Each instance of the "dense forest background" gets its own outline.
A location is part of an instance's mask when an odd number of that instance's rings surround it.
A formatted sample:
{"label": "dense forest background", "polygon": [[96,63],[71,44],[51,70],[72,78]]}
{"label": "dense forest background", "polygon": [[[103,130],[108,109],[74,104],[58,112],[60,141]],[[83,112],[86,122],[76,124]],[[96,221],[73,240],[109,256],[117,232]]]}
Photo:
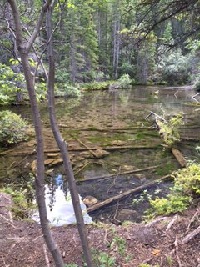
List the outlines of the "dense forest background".
{"label": "dense forest background", "polygon": [[[117,79],[126,74],[130,76],[133,83],[142,84],[168,84],[173,85],[194,84],[198,87],[200,73],[199,69],[200,59],[199,22],[200,18],[199,13],[200,5],[199,1],[162,0],[158,1],[138,0],[103,0],[72,0],[70,1],[59,1],[54,8],[54,24],[53,39],[56,62],[56,81],[62,83],[100,82],[106,80]],[[1,38],[0,43],[1,81],[5,77],[12,78],[12,83],[9,87],[10,92],[14,81],[16,89],[16,80],[20,83],[24,79],[14,73],[20,73],[20,67],[17,61],[19,57],[17,50],[15,36],[15,30],[8,6],[3,0],[0,11],[0,30]],[[23,0],[17,1],[22,15],[24,37],[27,38],[35,25],[37,16],[42,6],[42,1]],[[37,73],[42,83],[44,77],[43,70],[46,60],[46,36],[45,31],[41,30],[31,54],[31,61],[38,66]],[[8,90],[5,84],[1,86],[3,91]]]}

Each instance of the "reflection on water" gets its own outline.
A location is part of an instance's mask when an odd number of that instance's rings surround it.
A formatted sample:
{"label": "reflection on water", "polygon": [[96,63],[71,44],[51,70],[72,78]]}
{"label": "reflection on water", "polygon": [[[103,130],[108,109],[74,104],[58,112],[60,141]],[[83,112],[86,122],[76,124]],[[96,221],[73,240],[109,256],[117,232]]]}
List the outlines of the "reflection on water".
{"label": "reflection on water", "polygon": [[[71,196],[69,191],[67,191],[67,198],[63,190],[63,182],[62,175],[58,174],[55,178],[55,183],[53,186],[53,191],[52,189],[52,185],[45,185],[45,197],[47,209],[47,217],[50,224],[56,226],[60,226],[66,224],[75,224],[76,220],[74,210],[73,208]],[[92,219],[87,213],[85,204],[82,202],[82,198],[79,196],[85,224],[88,224],[92,223]],[[33,213],[32,219],[38,222],[39,222],[39,215],[37,211],[34,215]]]}

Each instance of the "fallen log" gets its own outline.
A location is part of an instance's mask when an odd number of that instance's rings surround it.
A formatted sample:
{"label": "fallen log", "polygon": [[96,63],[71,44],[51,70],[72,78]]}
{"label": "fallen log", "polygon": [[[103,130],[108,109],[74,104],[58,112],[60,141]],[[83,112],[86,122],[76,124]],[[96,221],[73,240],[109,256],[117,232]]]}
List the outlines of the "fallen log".
{"label": "fallen log", "polygon": [[174,148],[172,148],[172,153],[177,160],[178,162],[181,166],[182,167],[184,168],[185,166],[186,168],[187,162],[183,155],[178,149]]}
{"label": "fallen log", "polygon": [[[116,150],[125,150],[130,149],[134,150],[143,149],[154,149],[158,147],[160,145],[158,144],[159,145],[149,146],[112,146],[102,147],[103,150],[113,151]],[[36,150],[28,151],[19,151],[17,152],[13,150],[14,151],[8,151],[0,152],[0,155],[6,155],[8,154],[14,156],[32,155],[36,154]],[[88,149],[87,148],[78,148],[68,147],[68,151],[73,151],[77,152],[82,151],[88,151]],[[54,149],[46,149],[45,148],[44,153],[56,153],[60,152],[60,150],[56,148]],[[89,150],[93,150],[97,150],[96,146],[91,148],[89,148]]]}
{"label": "fallen log", "polygon": [[169,179],[173,177],[171,175],[167,175],[163,177],[142,185],[136,188],[128,190],[123,193],[117,195],[113,197],[107,199],[92,206],[87,208],[87,212],[89,213],[93,212],[110,204],[117,201],[122,199],[126,197],[131,194],[136,193],[138,193],[143,190],[146,189],[151,186],[156,185],[156,184]]}
{"label": "fallen log", "polygon": [[[92,127],[84,128],[80,128],[77,130],[82,131],[91,131],[108,132],[118,131],[137,130],[152,130],[155,128],[149,127],[136,127],[132,126],[134,127],[119,127],[103,128],[98,128]],[[68,128],[69,130],[73,129],[71,128],[73,127],[62,124],[59,124],[59,127],[64,128]]]}
{"label": "fallen log", "polygon": [[88,178],[81,180],[80,180],[76,182],[81,183],[83,182],[96,180],[100,179],[115,178],[116,176],[123,175],[131,174],[141,172],[143,171],[156,169],[159,165],[155,165],[157,166],[153,166],[141,169],[134,169],[129,171],[114,173],[116,174],[110,174],[102,176],[98,176],[90,178]]}

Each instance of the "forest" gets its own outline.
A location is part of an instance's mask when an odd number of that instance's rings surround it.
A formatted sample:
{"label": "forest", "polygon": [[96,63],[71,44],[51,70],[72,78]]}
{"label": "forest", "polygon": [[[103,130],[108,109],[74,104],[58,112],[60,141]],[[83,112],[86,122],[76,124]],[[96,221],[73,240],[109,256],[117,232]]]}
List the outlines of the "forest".
{"label": "forest", "polygon": [[199,222],[200,168],[200,29],[200,0],[35,0],[2,0],[0,4],[0,205],[0,240],[3,245],[0,249],[1,266],[94,267],[200,267],[200,226]]}

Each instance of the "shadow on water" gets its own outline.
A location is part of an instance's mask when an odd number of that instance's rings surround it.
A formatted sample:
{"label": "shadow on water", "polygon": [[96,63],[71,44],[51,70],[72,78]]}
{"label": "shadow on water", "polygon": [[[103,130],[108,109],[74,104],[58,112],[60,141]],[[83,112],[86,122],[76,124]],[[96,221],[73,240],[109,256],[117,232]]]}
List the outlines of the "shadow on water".
{"label": "shadow on water", "polygon": [[[195,92],[188,88],[146,87],[137,87],[131,90],[116,90],[115,92],[101,91],[85,92],[80,99],[56,99],[56,106],[58,122],[64,139],[67,140],[70,156],[80,195],[83,199],[91,195],[99,202],[145,183],[163,176],[179,168],[178,163],[169,150],[163,148],[161,139],[153,125],[153,121],[146,119],[151,111],[167,118],[182,112],[184,119],[184,125],[180,128],[182,141],[179,145],[179,148],[187,159],[200,160],[200,155],[196,149],[200,144],[200,113],[196,101],[192,98]],[[47,176],[51,178],[51,182],[46,185],[47,206],[53,204],[52,211],[49,210],[49,220],[55,223],[55,215],[59,218],[59,214],[63,212],[65,222],[68,220],[67,210],[74,214],[69,203],[65,201],[69,194],[66,188],[66,181],[62,184],[58,184],[58,174],[64,175],[63,166],[52,163],[59,161],[60,157],[49,125],[46,105],[41,105],[42,119],[44,123],[44,143]],[[18,184],[25,187],[34,166],[35,154],[35,142],[33,138],[27,142],[20,144],[0,155],[0,181],[1,185],[10,184]],[[136,195],[131,195],[124,199],[91,214],[93,220],[116,221],[121,222],[128,218],[133,221],[139,221],[148,206],[148,198],[159,192],[158,196],[167,194],[170,183],[166,182],[158,185]],[[31,120],[30,107],[13,107],[13,111],[23,115],[26,119]],[[93,179],[107,175],[114,175],[109,179]],[[132,173],[126,175],[127,171]],[[135,198],[140,200],[134,202]]]}

